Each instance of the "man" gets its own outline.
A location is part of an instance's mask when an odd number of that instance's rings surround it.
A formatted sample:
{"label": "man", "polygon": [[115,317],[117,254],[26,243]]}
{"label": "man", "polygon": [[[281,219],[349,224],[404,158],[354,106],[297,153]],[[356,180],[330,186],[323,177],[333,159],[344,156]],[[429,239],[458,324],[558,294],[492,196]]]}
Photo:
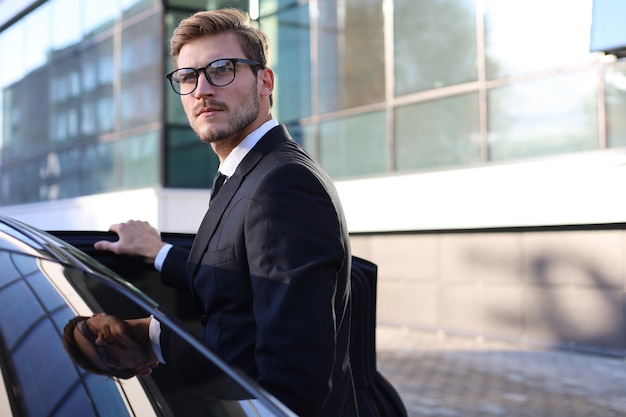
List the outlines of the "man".
{"label": "man", "polygon": [[[290,137],[285,127],[277,124],[271,113],[274,73],[267,65],[268,43],[265,34],[250,26],[247,16],[233,9],[197,13],[179,24],[171,39],[171,54],[175,70],[167,76],[174,90],[178,93],[191,126],[201,141],[210,145],[220,160],[219,172],[226,176],[225,182],[216,181],[209,208],[201,224],[190,252],[162,243],[158,231],[145,222],[131,221],[110,226],[120,237],[117,242],[99,241],[95,248],[122,254],[139,255],[154,259],[165,284],[192,293],[202,326],[200,337],[212,350],[253,377],[268,391],[301,416],[357,416],[349,356],[350,298],[350,247],[346,224],[337,193],[330,178]],[[163,329],[160,345],[165,362],[176,347],[167,341],[167,329]]]}

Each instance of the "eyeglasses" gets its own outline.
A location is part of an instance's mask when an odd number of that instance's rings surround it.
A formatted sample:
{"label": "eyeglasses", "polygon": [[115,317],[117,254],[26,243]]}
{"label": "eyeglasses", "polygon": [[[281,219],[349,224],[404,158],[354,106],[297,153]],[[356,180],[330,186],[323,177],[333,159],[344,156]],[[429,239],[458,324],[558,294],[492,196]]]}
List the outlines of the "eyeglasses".
{"label": "eyeglasses", "polygon": [[[119,358],[106,346],[102,345],[98,345],[95,343],[98,337],[98,335],[92,332],[86,325],[88,318],[82,319],[75,318],[73,321],[76,328],[95,349],[99,358],[110,371],[115,371],[120,363]],[[79,326],[79,322],[84,325]]]}
{"label": "eyeglasses", "polygon": [[234,81],[236,73],[236,63],[243,63],[252,66],[264,67],[260,62],[252,60],[237,58],[224,58],[210,62],[206,67],[196,68],[180,68],[166,75],[174,91],[180,95],[187,95],[193,93],[197,87],[200,74],[203,71],[208,82],[215,87],[223,87],[228,85]]}

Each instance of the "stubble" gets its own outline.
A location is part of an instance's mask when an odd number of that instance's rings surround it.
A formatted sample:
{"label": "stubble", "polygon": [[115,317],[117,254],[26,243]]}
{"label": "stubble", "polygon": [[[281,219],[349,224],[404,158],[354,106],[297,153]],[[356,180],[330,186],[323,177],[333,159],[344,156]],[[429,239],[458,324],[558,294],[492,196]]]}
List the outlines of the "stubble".
{"label": "stubble", "polygon": [[244,137],[240,137],[243,131],[256,120],[260,112],[260,103],[258,95],[258,89],[255,85],[250,94],[247,98],[240,100],[235,107],[228,106],[224,103],[220,103],[220,106],[227,115],[227,123],[225,127],[211,127],[202,130],[192,122],[192,127],[195,133],[203,143],[212,144],[234,140],[241,141]]}

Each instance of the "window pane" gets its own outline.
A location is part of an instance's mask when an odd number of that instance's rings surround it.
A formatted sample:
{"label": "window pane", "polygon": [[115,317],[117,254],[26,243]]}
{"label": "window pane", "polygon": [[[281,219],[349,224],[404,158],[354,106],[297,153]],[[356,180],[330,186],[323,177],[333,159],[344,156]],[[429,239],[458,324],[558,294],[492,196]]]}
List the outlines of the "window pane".
{"label": "window pane", "polygon": [[286,8],[292,6],[296,2],[293,0],[259,0],[260,15],[265,15],[277,12],[278,10]]}
{"label": "window pane", "polygon": [[121,108],[120,115],[123,130],[155,122],[160,119],[160,89],[155,87],[161,85],[163,78],[161,60],[160,23],[162,16],[157,13],[138,23],[125,29],[122,34],[121,53]]}
{"label": "window pane", "polygon": [[158,172],[159,154],[159,133],[155,131],[124,139],[119,141],[120,169],[120,184],[121,188],[133,188],[151,186],[158,184],[159,178]]}
{"label": "window pane", "polygon": [[19,23],[12,26],[0,33],[0,37],[2,37],[2,49],[0,49],[0,65],[2,69],[0,82],[3,87],[15,82],[25,76],[28,71],[25,66],[27,52],[24,47],[26,35],[26,25],[23,23]]}
{"label": "window pane", "polygon": [[479,124],[478,97],[476,93],[451,97],[411,105],[398,108],[395,113],[396,135],[396,162],[398,171],[413,170],[476,163],[481,162]]}
{"label": "window pane", "polygon": [[320,161],[324,168],[334,179],[367,174],[382,173],[387,171],[387,160],[386,125],[385,112],[376,112],[320,123]]}
{"label": "window pane", "polygon": [[116,1],[86,0],[82,0],[83,12],[83,18],[82,25],[85,38],[87,38],[104,31],[110,28],[114,25],[116,17],[118,17],[120,13],[119,7]]}
{"label": "window pane", "polygon": [[590,59],[589,47],[592,10],[592,0],[547,0],[488,0],[485,15],[485,27],[487,66],[487,78],[492,79],[569,64],[583,62]]}
{"label": "window pane", "polygon": [[120,7],[123,11],[123,18],[126,19],[139,13],[153,6],[161,5],[163,2],[160,0],[118,0]]}
{"label": "window pane", "polygon": [[476,22],[474,0],[453,0],[449,1],[431,0],[396,0],[394,4],[394,13],[395,95],[399,96],[421,91],[477,80],[476,57]]}
{"label": "window pane", "polygon": [[516,84],[491,90],[488,94],[489,100],[489,126],[490,160],[501,160],[548,155],[594,149],[598,147],[597,118],[597,73],[593,71],[584,71]]}
{"label": "window pane", "polygon": [[320,12],[318,21],[319,31],[319,106],[320,114],[341,109],[383,101],[385,96],[385,78],[382,0],[347,0],[340,3],[329,1],[319,3]]}
{"label": "window pane", "polygon": [[71,46],[76,44],[80,41],[82,36],[81,29],[81,0],[55,0],[50,2],[51,12],[51,19],[53,23],[52,38],[51,42],[54,50],[61,51]]}
{"label": "window pane", "polygon": [[38,70],[28,73],[23,78],[4,90],[4,106],[6,117],[2,123],[6,123],[3,130],[4,138],[9,140],[3,144],[7,147],[2,157],[5,161],[40,153],[49,146],[47,121],[49,112],[49,104],[47,99],[48,85],[48,67],[44,67]]}
{"label": "window pane", "polygon": [[274,16],[263,20],[261,29],[267,33],[270,40],[270,65],[274,70],[276,74],[274,95],[275,99],[273,113],[283,124],[294,120],[311,115],[311,77],[309,15],[307,5],[289,9]]}
{"label": "window pane", "polygon": [[114,148],[115,142],[95,142],[86,145],[84,151],[82,158],[83,167],[83,189],[86,194],[97,194],[115,189]]}
{"label": "window pane", "polygon": [[[50,56],[51,22],[50,9],[49,4],[44,4],[25,17],[22,24],[25,24],[26,35],[23,42],[20,46],[25,52],[25,61],[19,63],[19,65],[25,65],[24,72],[29,72],[38,68],[45,64]],[[37,34],[40,36],[32,36],[32,34]],[[13,58],[11,62],[16,62]]]}
{"label": "window pane", "polygon": [[[168,7],[175,8],[183,8],[191,11],[187,14],[190,15],[194,11],[208,9],[216,9],[226,7],[234,7],[243,10],[247,10],[249,4],[249,0],[178,0],[168,0],[167,3]],[[288,0],[291,2],[294,0]]]}
{"label": "window pane", "polygon": [[[73,54],[62,59],[57,59],[50,66],[49,97],[48,109],[43,111],[49,118],[50,131],[40,134],[37,139],[50,137],[50,148],[80,139],[80,125],[78,116],[80,107],[81,87],[81,59],[79,54]],[[40,143],[36,149],[39,153],[42,149]]]}
{"label": "window pane", "polygon": [[[170,124],[175,124],[188,125],[188,121],[181,103],[180,96],[173,91],[169,82],[165,77],[164,74],[161,74],[159,83],[164,83],[165,93],[166,122]],[[165,17],[166,35],[168,41],[171,36],[175,28],[182,19],[188,17],[191,13],[178,12],[178,13],[168,12]],[[169,46],[167,46],[165,53],[165,63],[166,73],[170,73],[173,69],[169,51]]]}
{"label": "window pane", "polygon": [[606,96],[607,132],[607,138],[608,146],[613,147],[626,146],[626,117],[623,116],[626,114],[626,62],[620,61],[609,66],[606,71]]}
{"label": "window pane", "polygon": [[0,203],[5,205],[39,201],[40,182],[38,177],[40,161],[33,159],[28,159],[2,167],[2,172],[0,176]]}
{"label": "window pane", "polygon": [[[300,143],[311,156],[315,159],[319,161],[320,160],[319,153],[316,143],[314,125],[310,124],[308,125],[303,125],[297,126],[299,130]],[[294,126],[288,126],[289,130],[293,137]]]}
{"label": "window pane", "polygon": [[196,135],[188,128],[180,128],[178,129],[168,129],[168,135],[166,155],[167,160],[166,173],[166,182],[165,186],[169,187],[188,188],[211,188],[213,177],[218,168],[219,164],[217,157],[209,145],[200,142]]}

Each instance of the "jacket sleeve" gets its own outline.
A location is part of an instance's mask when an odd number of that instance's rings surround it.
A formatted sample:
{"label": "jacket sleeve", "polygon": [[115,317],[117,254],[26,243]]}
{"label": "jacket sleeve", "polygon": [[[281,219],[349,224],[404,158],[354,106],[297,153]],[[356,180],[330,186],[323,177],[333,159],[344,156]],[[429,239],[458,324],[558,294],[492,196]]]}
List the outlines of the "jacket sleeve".
{"label": "jacket sleeve", "polygon": [[187,276],[186,262],[190,252],[184,248],[173,246],[169,251],[162,267],[161,274],[161,281],[166,285],[187,293],[190,293],[189,282]]}

